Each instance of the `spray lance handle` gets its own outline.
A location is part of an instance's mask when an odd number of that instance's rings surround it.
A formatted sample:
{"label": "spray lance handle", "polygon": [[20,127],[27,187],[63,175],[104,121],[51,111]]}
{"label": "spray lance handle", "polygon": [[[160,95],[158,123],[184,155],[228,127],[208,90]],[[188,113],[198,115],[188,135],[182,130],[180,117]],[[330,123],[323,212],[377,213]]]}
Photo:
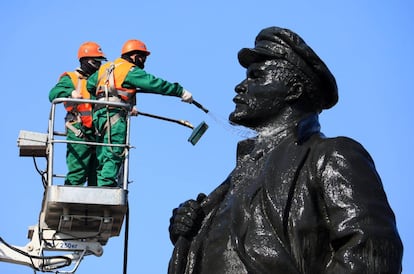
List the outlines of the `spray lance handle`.
{"label": "spray lance handle", "polygon": [[208,110],[201,105],[200,103],[193,99],[192,101],[192,105],[193,104],[198,108],[205,112],[206,113],[207,113],[210,111]]}

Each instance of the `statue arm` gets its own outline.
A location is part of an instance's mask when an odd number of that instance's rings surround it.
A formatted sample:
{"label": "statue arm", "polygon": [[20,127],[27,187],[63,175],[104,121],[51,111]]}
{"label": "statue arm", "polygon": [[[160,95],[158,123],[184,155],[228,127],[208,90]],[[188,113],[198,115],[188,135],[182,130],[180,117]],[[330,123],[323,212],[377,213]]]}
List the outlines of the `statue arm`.
{"label": "statue arm", "polygon": [[183,203],[179,205],[179,207],[173,209],[169,227],[170,239],[173,244],[175,244],[179,237],[183,237],[187,239],[187,240],[191,240],[197,233],[205,216],[202,210],[201,205],[202,202],[207,195],[200,193],[196,200],[192,199],[188,200]]}
{"label": "statue arm", "polygon": [[347,138],[334,138],[324,143],[321,148],[324,152],[317,162],[317,174],[320,179],[324,204],[330,235],[331,246],[334,255],[328,266],[327,273],[401,273],[402,244],[397,231],[394,214],[388,203],[381,181],[370,155],[359,143]]}
{"label": "statue arm", "polygon": [[198,232],[206,215],[210,212],[220,203],[228,188],[229,182],[229,178],[225,181],[210,194],[207,196],[203,193],[198,194],[197,200],[191,199],[181,204],[177,208],[173,209],[169,227],[170,239],[174,245],[180,236],[182,236],[188,240],[191,240]]}
{"label": "statue arm", "polygon": [[174,249],[169,263],[168,272],[170,274],[184,273],[186,267],[188,254],[193,237],[198,234],[204,220],[205,216],[216,208],[226,193],[229,185],[230,180],[229,178],[213,191],[210,195],[206,196],[202,193],[199,194],[196,200],[189,200],[183,203],[177,208],[173,210],[173,214],[170,220],[169,232],[171,241],[174,245]]}

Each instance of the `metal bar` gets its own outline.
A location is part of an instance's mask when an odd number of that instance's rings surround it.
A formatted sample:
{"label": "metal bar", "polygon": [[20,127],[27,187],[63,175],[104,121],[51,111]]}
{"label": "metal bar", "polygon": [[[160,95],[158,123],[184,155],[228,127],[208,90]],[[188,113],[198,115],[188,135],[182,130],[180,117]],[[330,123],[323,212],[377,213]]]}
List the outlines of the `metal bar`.
{"label": "metal bar", "polygon": [[53,184],[53,169],[54,151],[54,147],[52,142],[50,141],[54,139],[54,132],[55,114],[56,106],[57,105],[53,104],[52,105],[49,118],[48,133],[48,139],[47,146],[49,155],[47,158],[47,185],[50,186]]}
{"label": "metal bar", "polygon": [[127,143],[123,144],[112,144],[104,143],[92,142],[84,141],[66,140],[52,140],[51,143],[65,143],[82,144],[98,146],[104,146],[121,147],[129,147],[129,145]]}
{"label": "metal bar", "polygon": [[125,141],[126,147],[126,153],[124,157],[123,180],[123,189],[127,190],[128,188],[129,169],[129,163],[130,139],[130,117],[128,117],[127,122],[126,143]]}
{"label": "metal bar", "polygon": [[138,111],[138,115],[146,116],[152,118],[158,119],[171,122],[177,123],[184,126],[188,127],[192,129],[195,127],[188,122],[189,121],[174,119],[170,118],[156,115],[142,112]]}
{"label": "metal bar", "polygon": [[127,103],[119,102],[113,102],[105,101],[99,100],[101,101],[96,100],[86,99],[63,98],[57,98],[52,101],[52,104],[56,104],[65,102],[82,103],[88,103],[96,105],[101,105],[115,107],[120,107],[129,110],[131,109],[131,105]]}

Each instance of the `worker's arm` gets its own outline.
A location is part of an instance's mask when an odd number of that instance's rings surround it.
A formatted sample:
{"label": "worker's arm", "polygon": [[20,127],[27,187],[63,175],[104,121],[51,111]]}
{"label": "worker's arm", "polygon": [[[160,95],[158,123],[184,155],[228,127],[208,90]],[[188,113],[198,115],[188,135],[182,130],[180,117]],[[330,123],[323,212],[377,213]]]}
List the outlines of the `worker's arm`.
{"label": "worker's arm", "polygon": [[127,75],[122,85],[123,87],[128,88],[139,88],[143,92],[155,93],[163,95],[181,97],[183,94],[183,87],[178,83],[172,83],[162,79],[154,76],[137,67],[133,67]]}
{"label": "worker's arm", "polygon": [[57,98],[66,98],[71,97],[72,92],[75,88],[72,81],[68,75],[65,75],[60,78],[58,83],[50,90],[49,94],[49,98],[50,102]]}

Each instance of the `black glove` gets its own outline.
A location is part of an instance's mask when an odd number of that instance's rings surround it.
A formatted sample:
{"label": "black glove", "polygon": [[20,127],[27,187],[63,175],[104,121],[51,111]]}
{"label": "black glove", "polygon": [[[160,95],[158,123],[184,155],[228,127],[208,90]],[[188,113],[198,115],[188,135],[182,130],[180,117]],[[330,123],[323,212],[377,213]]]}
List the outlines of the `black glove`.
{"label": "black glove", "polygon": [[200,205],[206,196],[204,193],[200,193],[196,200],[191,199],[181,204],[180,204],[178,208],[173,209],[169,227],[170,238],[173,244],[175,244],[179,237],[182,236],[189,240],[191,240],[198,232],[200,228],[205,215]]}

